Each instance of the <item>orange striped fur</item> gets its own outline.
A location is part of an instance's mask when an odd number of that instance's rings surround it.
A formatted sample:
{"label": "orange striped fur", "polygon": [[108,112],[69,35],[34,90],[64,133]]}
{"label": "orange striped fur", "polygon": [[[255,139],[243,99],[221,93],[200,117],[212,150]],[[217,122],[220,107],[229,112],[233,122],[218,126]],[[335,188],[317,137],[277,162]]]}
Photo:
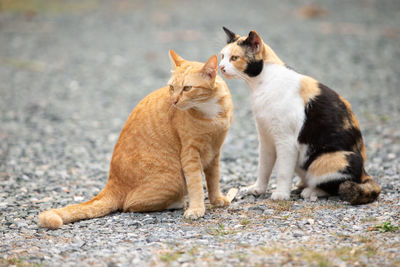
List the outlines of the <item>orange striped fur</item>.
{"label": "orange striped fur", "polygon": [[185,194],[189,194],[189,206],[185,213],[185,217],[196,218],[203,216],[205,211],[202,178],[202,172],[204,172],[211,204],[217,206],[227,206],[229,202],[221,192],[219,186],[219,160],[220,150],[230,125],[233,114],[233,107],[229,91],[224,81],[216,74],[217,58],[214,54],[206,63],[185,61],[170,49],[170,55],[173,68],[169,85],[150,94],[141,101],[132,112],[122,130],[114,149],[107,185],[98,195],[88,202],[42,212],[38,217],[38,224],[43,227],[58,228],[67,223],[79,220],[103,216],[113,211],[136,212],[158,211],[170,208],[182,208]]}

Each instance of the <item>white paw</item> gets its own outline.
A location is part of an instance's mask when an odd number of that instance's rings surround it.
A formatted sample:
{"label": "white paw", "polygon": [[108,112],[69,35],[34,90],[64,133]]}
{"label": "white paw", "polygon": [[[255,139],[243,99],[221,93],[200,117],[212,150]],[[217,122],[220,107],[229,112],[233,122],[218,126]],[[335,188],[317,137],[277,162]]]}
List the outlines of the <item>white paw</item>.
{"label": "white paw", "polygon": [[273,200],[289,200],[290,196],[290,192],[286,192],[276,191],[272,193],[271,198]]}
{"label": "white paw", "polygon": [[302,194],[300,194],[303,199],[310,199],[312,193],[312,189],[308,187],[307,187],[303,189],[301,193]]}
{"label": "white paw", "polygon": [[205,209],[203,208],[190,208],[186,210],[184,214],[184,217],[188,219],[197,219],[204,216],[205,212]]}
{"label": "white paw", "polygon": [[301,197],[306,200],[308,199],[311,201],[315,201],[317,200],[319,196],[325,196],[326,194],[325,192],[317,188],[313,188],[307,187],[306,188],[305,187],[301,193]]}
{"label": "white paw", "polygon": [[245,194],[251,194],[257,196],[258,196],[266,192],[266,188],[261,187],[256,184],[253,184],[253,185],[246,187],[241,188],[240,191]]}

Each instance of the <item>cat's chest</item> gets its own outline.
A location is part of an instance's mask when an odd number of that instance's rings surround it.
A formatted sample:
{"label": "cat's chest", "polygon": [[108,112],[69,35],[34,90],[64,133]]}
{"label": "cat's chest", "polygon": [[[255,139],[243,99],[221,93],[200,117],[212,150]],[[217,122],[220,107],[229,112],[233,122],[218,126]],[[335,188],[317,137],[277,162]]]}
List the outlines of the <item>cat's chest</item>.
{"label": "cat's chest", "polygon": [[298,134],[304,121],[304,107],[302,99],[299,93],[301,81],[301,75],[293,72],[279,69],[279,71],[275,70],[275,75],[265,75],[258,84],[251,89],[251,100],[252,108],[258,127],[271,133],[275,133],[279,135],[284,134]]}
{"label": "cat's chest", "polygon": [[182,147],[183,148],[188,148],[195,149],[199,154],[203,168],[207,167],[214,158],[218,154],[224,140],[227,132],[229,128],[230,121],[230,117],[229,116],[220,118],[212,121],[208,120],[198,120],[192,119],[178,126],[178,131]]}
{"label": "cat's chest", "polygon": [[199,150],[200,156],[202,163],[203,166],[207,166],[214,158],[219,152],[220,149],[224,140],[225,132],[226,131],[221,131],[219,132],[211,135],[207,135],[199,137],[198,140],[200,140],[199,145]]}

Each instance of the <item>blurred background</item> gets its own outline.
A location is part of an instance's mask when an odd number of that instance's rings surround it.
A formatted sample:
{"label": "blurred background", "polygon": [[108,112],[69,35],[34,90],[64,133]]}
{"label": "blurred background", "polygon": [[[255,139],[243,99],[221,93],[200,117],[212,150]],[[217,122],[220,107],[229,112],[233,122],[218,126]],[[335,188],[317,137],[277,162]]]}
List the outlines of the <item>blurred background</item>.
{"label": "blurred background", "polygon": [[[41,188],[63,185],[72,187],[79,177],[86,177],[89,184],[96,180],[97,186],[86,188],[88,196],[100,189],[105,183],[112,150],[121,129],[131,110],[148,93],[165,85],[170,75],[168,49],[173,49],[186,59],[204,61],[213,54],[217,54],[225,44],[224,26],[241,35],[247,35],[249,31],[255,29],[286,63],[301,73],[309,74],[337,91],[350,101],[363,129],[373,174],[382,175],[385,168],[397,173],[399,166],[394,160],[399,157],[400,47],[400,1],[396,0],[248,1],[192,1],[170,0],[163,1],[27,0],[0,0],[0,172],[5,184],[19,183]],[[248,88],[242,80],[227,81],[234,97],[235,119],[224,149],[223,158],[225,183],[247,184],[255,178],[257,158],[257,138],[248,98]],[[47,185],[50,181],[55,181],[57,185]],[[78,185],[76,190],[84,190]]]}
{"label": "blurred background", "polygon": [[[157,242],[161,237],[181,245],[183,251],[201,246],[200,255],[189,251],[202,264],[208,264],[203,258],[218,252],[225,257],[223,262],[239,262],[241,247],[230,240],[216,238],[200,243],[201,236],[207,236],[208,223],[217,224],[220,219],[231,228],[245,217],[242,226],[254,220],[253,226],[239,239],[246,243],[270,244],[278,240],[280,245],[308,245],[312,253],[323,250],[323,255],[335,251],[337,245],[348,244],[350,262],[358,265],[359,238],[368,234],[363,220],[398,221],[400,152],[400,0],[296,0],[264,1],[210,0],[194,1],[172,0],[159,1],[93,0],[0,0],[0,265],[16,262],[3,260],[9,257],[22,257],[36,264],[49,266],[84,265],[117,266],[112,261],[130,265],[140,259],[145,263],[153,257],[160,262]],[[362,128],[368,155],[366,169],[381,184],[383,191],[378,201],[368,206],[350,207],[341,202],[324,200],[313,204],[296,198],[289,204],[298,207],[280,220],[266,220],[264,226],[259,225],[257,213],[248,213],[249,208],[272,208],[270,204],[265,205],[268,194],[257,199],[250,196],[231,204],[237,206],[227,214],[219,210],[208,211],[205,219],[196,227],[182,220],[182,211],[153,214],[116,214],[97,219],[67,225],[57,231],[47,231],[37,227],[36,216],[40,211],[90,199],[102,189],[106,183],[113,147],[130,112],[143,97],[166,84],[170,74],[168,50],[173,49],[185,59],[204,61],[221,50],[226,40],[222,25],[243,36],[255,29],[285,63],[299,72],[312,76],[338,92],[350,102]],[[228,84],[233,97],[235,108],[234,121],[222,150],[221,165],[221,187],[224,192],[233,187],[248,185],[256,179],[258,155],[258,140],[249,100],[249,91],[244,81],[230,80]],[[399,240],[395,234],[382,236],[370,232],[370,242],[380,250],[366,250],[366,260],[359,264],[395,266]],[[299,223],[299,208],[315,214],[316,223],[304,237],[312,237],[309,244],[286,234],[286,225]],[[292,254],[283,253],[287,259],[281,264],[290,264],[293,256],[305,258],[296,252]],[[258,258],[249,244],[249,259]],[[271,263],[281,262],[272,251]],[[270,187],[275,185],[274,173]],[[351,233],[353,239],[342,233]],[[136,221],[140,227],[132,225]]]}

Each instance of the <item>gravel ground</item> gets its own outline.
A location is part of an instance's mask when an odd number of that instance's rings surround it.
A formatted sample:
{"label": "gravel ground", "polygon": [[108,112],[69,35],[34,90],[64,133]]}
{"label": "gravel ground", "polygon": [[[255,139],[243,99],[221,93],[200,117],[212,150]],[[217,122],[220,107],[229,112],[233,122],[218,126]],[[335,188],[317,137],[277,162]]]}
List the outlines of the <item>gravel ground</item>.
{"label": "gravel ground", "polygon": [[[400,2],[396,0],[315,1],[309,6],[310,1],[174,1],[103,1],[85,0],[75,1],[15,0],[0,2],[0,154],[0,265],[32,266],[141,266],[151,265],[218,266],[293,265],[338,266],[400,266],[400,236],[398,231],[400,207],[400,127]],[[121,128],[133,107],[148,93],[166,84],[169,74],[168,49],[172,48],[185,58],[204,61],[223,47],[225,39],[223,25],[241,34],[247,34],[250,29],[256,29],[286,63],[302,73],[311,75],[336,90],[351,102],[364,134],[368,156],[367,169],[383,187],[382,196],[373,204],[352,207],[333,197],[312,202],[304,201],[295,193],[290,201],[274,202],[269,200],[270,193],[259,197],[239,195],[228,209],[208,209],[204,218],[194,221],[184,220],[182,210],[142,214],[115,213],[105,217],[66,225],[57,230],[40,229],[36,224],[37,214],[42,210],[88,200],[102,189],[106,182],[112,150]],[[243,81],[228,81],[235,103],[235,118],[223,149],[221,183],[223,192],[255,182],[257,165],[257,137],[248,98],[248,90]],[[275,186],[274,174],[270,188]]]}

